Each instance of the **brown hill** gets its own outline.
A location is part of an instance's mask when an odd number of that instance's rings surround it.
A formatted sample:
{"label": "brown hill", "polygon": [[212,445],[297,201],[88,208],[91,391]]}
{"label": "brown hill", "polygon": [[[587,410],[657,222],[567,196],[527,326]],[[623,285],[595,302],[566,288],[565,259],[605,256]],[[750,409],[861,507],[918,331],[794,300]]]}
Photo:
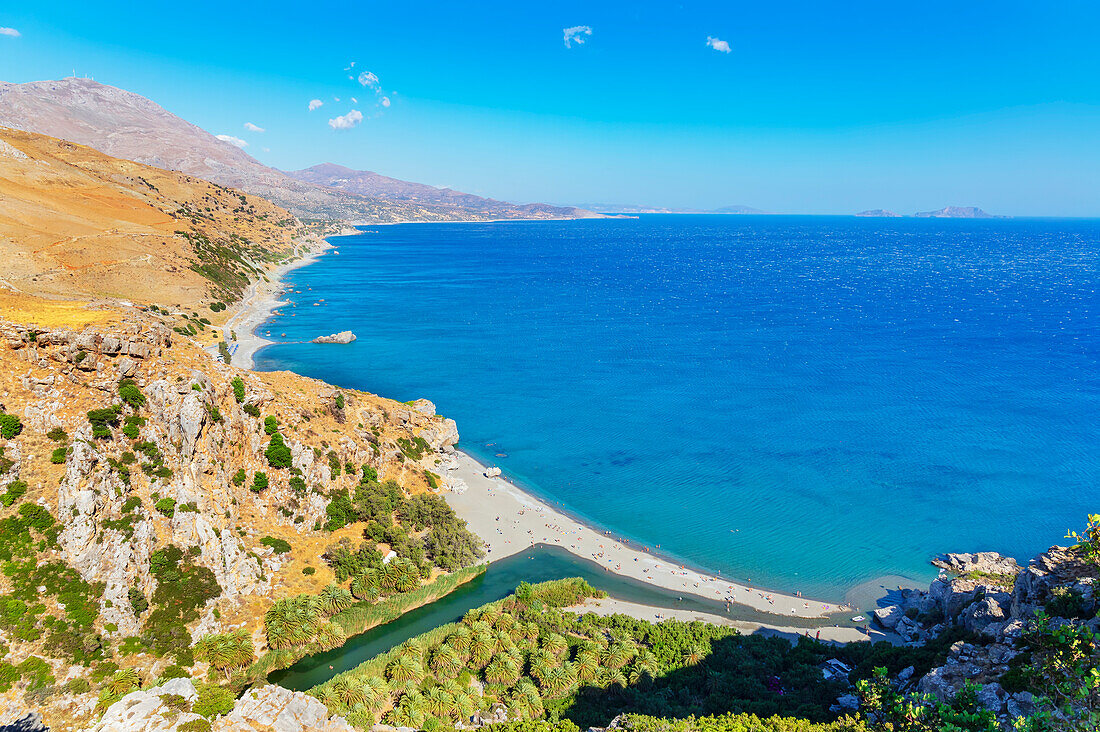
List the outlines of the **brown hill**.
{"label": "brown hill", "polygon": [[141,95],[85,79],[70,78],[19,84],[0,82],[0,125],[74,141],[113,156],[183,173],[261,196],[304,218],[334,219],[357,222],[436,221],[462,219],[571,217],[572,210],[535,204],[525,208],[493,201],[480,206],[474,202],[484,200],[472,195],[463,207],[441,200],[416,199],[401,195],[401,190],[419,185],[388,179],[403,186],[382,187],[377,194],[365,194],[298,179],[276,169],[265,166],[235,146],[178,117]]}
{"label": "brown hill", "polygon": [[311,237],[294,216],[265,200],[181,174],[107,156],[88,147],[40,135],[0,128],[0,240],[6,245],[0,287],[16,293],[75,298],[116,298],[197,308],[200,303],[235,300],[250,281],[258,278],[265,264],[291,257],[297,245],[306,245]]}

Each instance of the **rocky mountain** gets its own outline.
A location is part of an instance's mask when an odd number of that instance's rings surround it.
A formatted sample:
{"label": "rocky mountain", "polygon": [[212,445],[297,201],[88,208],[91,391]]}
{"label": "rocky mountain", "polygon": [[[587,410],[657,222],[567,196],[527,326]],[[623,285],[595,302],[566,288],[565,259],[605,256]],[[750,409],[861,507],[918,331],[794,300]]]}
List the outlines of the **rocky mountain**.
{"label": "rocky mountain", "polygon": [[963,218],[976,219],[997,218],[976,207],[945,206],[944,208],[935,211],[919,212],[913,214],[914,217],[931,218]]}
{"label": "rocky mountain", "polygon": [[901,215],[891,211],[883,209],[873,209],[859,212],[854,216],[861,217],[884,218],[902,217]]}
{"label": "rocky mountain", "polygon": [[327,188],[361,196],[387,200],[451,211],[458,217],[467,218],[493,217],[498,218],[590,218],[596,214],[574,207],[557,207],[544,204],[516,204],[489,199],[445,188],[438,188],[388,177],[369,171],[359,171],[331,163],[326,163],[289,173],[295,179]]}
{"label": "rocky mountain", "polygon": [[19,84],[0,82],[0,125],[85,144],[111,156],[176,171],[261,196],[303,218],[323,218],[359,222],[440,221],[467,218],[540,218],[568,216],[564,210],[548,207],[480,212],[475,208],[412,200],[363,195],[301,180],[260,163],[239,148],[178,117],[140,95],[86,79],[70,78]]}
{"label": "rocky mountain", "polygon": [[752,215],[767,213],[762,210],[747,206],[739,205],[732,205],[711,210],[711,213],[722,214],[729,214]]}

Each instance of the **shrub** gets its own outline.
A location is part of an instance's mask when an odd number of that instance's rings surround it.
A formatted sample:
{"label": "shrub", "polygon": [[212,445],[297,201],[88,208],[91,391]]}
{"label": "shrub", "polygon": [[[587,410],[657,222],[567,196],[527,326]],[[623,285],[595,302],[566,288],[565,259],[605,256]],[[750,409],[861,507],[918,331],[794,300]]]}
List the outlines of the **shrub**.
{"label": "shrub", "polygon": [[0,436],[6,439],[12,439],[21,433],[23,426],[20,419],[15,415],[4,413],[0,413]]}
{"label": "shrub", "polygon": [[87,412],[87,417],[92,427],[92,433],[94,437],[101,438],[111,438],[111,432],[110,428],[117,425],[120,417],[120,409],[117,405],[110,407]]}
{"label": "shrub", "polygon": [[209,719],[201,718],[191,720],[182,724],[177,727],[177,732],[211,732],[212,728]]}
{"label": "shrub", "polygon": [[267,435],[274,435],[278,430],[277,421],[275,417],[270,415],[264,418],[264,429]]}
{"label": "shrub", "polygon": [[302,574],[308,576],[315,574],[315,567],[307,566],[302,569]]}
{"label": "shrub", "polygon": [[255,493],[259,493],[269,487],[269,480],[267,474],[263,472],[257,471],[254,476],[253,482],[249,489]]}
{"label": "shrub", "polygon": [[288,553],[291,549],[291,545],[283,539],[269,536],[266,536],[261,539],[261,544],[272,547],[273,551],[277,554],[281,554]]}
{"label": "shrub", "polygon": [[157,501],[154,506],[157,511],[168,517],[172,517],[174,514],[176,506],[176,501],[168,496]]}
{"label": "shrub", "polygon": [[133,380],[128,378],[120,381],[118,391],[120,398],[133,409],[137,409],[145,405],[146,399],[141,391]]}
{"label": "shrub", "polygon": [[308,490],[305,481],[299,476],[294,476],[290,478],[289,483],[290,488],[297,494],[303,494]]}
{"label": "shrub", "polygon": [[1074,548],[1082,554],[1086,560],[1100,567],[1100,514],[1089,514],[1086,530],[1082,533],[1070,530],[1065,537],[1073,539],[1077,542]]}
{"label": "shrub", "polygon": [[291,466],[292,462],[292,454],[290,448],[286,445],[282,435],[277,432],[272,435],[269,444],[265,452],[265,456],[270,466],[276,468],[286,468]]}
{"label": "shrub", "polygon": [[245,386],[243,381],[240,376],[235,376],[231,382],[235,400],[239,403],[243,403],[245,396]]}
{"label": "shrub", "polygon": [[196,685],[197,696],[194,701],[192,708],[193,712],[207,718],[212,718],[232,711],[235,701],[234,696],[229,690],[216,685],[207,683]]}
{"label": "shrub", "polygon": [[223,418],[218,408],[215,404],[211,403],[206,403],[206,409],[210,418],[214,422],[221,422]]}
{"label": "shrub", "polygon": [[345,399],[343,393],[337,393],[335,400],[335,406],[339,409],[344,409],[345,405]]}
{"label": "shrub", "polygon": [[50,430],[47,434],[47,436],[50,440],[58,442],[67,441],[68,436],[65,430],[59,427],[57,427]]}
{"label": "shrub", "polygon": [[68,450],[68,448],[63,446],[54,449],[51,453],[50,460],[52,464],[65,464]]}
{"label": "shrub", "polygon": [[131,415],[126,417],[124,421],[124,426],[122,430],[123,434],[128,438],[135,441],[139,436],[140,427],[146,425],[146,418]]}
{"label": "shrub", "polygon": [[253,404],[245,404],[242,409],[247,414],[255,418],[259,418],[260,414],[259,410],[257,406]]}
{"label": "shrub", "polygon": [[238,486],[242,486],[247,479],[247,473],[242,469],[238,469],[232,479],[233,483]]}
{"label": "shrub", "polygon": [[24,481],[18,480],[8,484],[6,492],[0,496],[0,501],[5,507],[9,507],[26,493],[27,489],[27,485]]}

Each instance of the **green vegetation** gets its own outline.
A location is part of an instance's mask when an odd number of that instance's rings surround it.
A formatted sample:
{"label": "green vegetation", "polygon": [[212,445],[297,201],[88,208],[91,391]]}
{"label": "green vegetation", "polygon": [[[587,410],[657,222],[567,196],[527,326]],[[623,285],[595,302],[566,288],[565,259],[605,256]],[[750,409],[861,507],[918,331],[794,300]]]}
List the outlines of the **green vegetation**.
{"label": "green vegetation", "polygon": [[260,414],[259,410],[257,406],[253,404],[245,404],[242,408],[245,413],[255,418],[259,418]]}
{"label": "green vegetation", "polygon": [[345,399],[343,393],[337,393],[335,400],[335,405],[338,410],[343,410],[345,406]]}
{"label": "green vegetation", "polygon": [[231,381],[233,391],[235,400],[238,403],[243,403],[245,396],[245,386],[243,381],[240,376],[235,376]]}
{"label": "green vegetation", "polygon": [[9,483],[4,494],[0,495],[0,501],[5,507],[9,507],[26,493],[28,485],[23,481],[18,480]]}
{"label": "green vegetation", "polygon": [[261,492],[269,487],[269,480],[267,474],[258,470],[254,476],[252,485],[250,486],[250,490],[255,493],[259,493]]}
{"label": "green vegetation", "polygon": [[119,382],[118,392],[121,399],[133,409],[138,409],[146,404],[146,398],[133,380],[126,378]]}
{"label": "green vegetation", "polygon": [[264,418],[264,432],[270,436],[276,434],[278,430],[278,425],[275,417],[269,415]]}
{"label": "green vegetation", "polygon": [[265,456],[270,466],[276,468],[286,468],[292,466],[292,454],[290,449],[285,443],[284,439],[280,433],[276,432],[271,437],[269,444],[265,452]]}
{"label": "green vegetation", "polygon": [[64,464],[67,458],[68,448],[64,446],[53,449],[52,453],[51,451],[50,460],[52,464]]}
{"label": "green vegetation", "polygon": [[18,416],[11,414],[0,412],[0,437],[7,439],[11,439],[17,436],[22,432],[23,426]]}
{"label": "green vegetation", "polygon": [[92,431],[93,437],[108,439],[111,437],[111,427],[117,426],[121,413],[120,406],[116,405],[111,407],[94,410],[87,412],[87,418],[92,427]]}
{"label": "green vegetation", "polygon": [[410,440],[403,437],[397,438],[396,442],[406,458],[415,461],[421,460],[426,453],[430,452],[430,445],[424,438],[417,436]]}
{"label": "green vegetation", "polygon": [[229,690],[214,684],[197,684],[196,689],[198,694],[192,706],[192,711],[205,717],[210,718],[229,713],[233,708],[235,700],[234,694]]}
{"label": "green vegetation", "polygon": [[242,486],[246,482],[247,478],[247,475],[243,468],[237,470],[232,479],[233,483],[238,486]]}
{"label": "green vegetation", "polygon": [[1067,533],[1066,538],[1072,538],[1076,543],[1074,548],[1088,561],[1100,568],[1100,514],[1089,514],[1087,520],[1087,526],[1083,534],[1072,530]]}
{"label": "green vegetation", "polygon": [[242,628],[228,633],[203,636],[196,644],[194,648],[194,656],[196,660],[208,662],[212,667],[223,673],[228,681],[231,673],[248,667],[254,660],[254,650],[251,638],[247,630]]}
{"label": "green vegetation", "polygon": [[181,666],[192,666],[194,661],[190,644],[190,637],[185,625],[199,618],[198,611],[208,600],[220,596],[221,589],[210,569],[192,563],[193,555],[187,555],[175,545],[169,545],[154,552],[150,558],[150,571],[158,581],[151,603],[153,609],[145,621],[143,638],[157,656],[173,654]]}
{"label": "green vegetation", "polygon": [[140,435],[140,428],[146,424],[146,419],[142,417],[134,415],[130,415],[125,418],[122,430],[123,434],[129,439],[133,440],[137,440]]}
{"label": "green vegetation", "polygon": [[156,501],[154,508],[165,516],[169,517],[173,516],[176,508],[177,502],[173,499],[169,497],[165,497]]}
{"label": "green vegetation", "polygon": [[56,427],[47,432],[47,438],[56,442],[67,442],[68,438],[68,435],[65,430],[59,427]]}
{"label": "green vegetation", "polygon": [[291,549],[291,545],[283,539],[269,536],[266,536],[261,539],[261,544],[271,547],[276,554],[281,554],[288,553]]}

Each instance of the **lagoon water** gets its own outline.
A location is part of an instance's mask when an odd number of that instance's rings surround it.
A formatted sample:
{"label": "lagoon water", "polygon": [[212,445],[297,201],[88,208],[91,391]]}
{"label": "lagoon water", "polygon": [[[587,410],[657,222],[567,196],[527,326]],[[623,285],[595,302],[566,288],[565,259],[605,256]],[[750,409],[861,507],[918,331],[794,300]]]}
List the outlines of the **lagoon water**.
{"label": "lagoon water", "polygon": [[[332,239],[338,250],[287,277],[292,302],[259,331],[283,342],[257,354],[257,369],[285,369],[401,400],[427,397],[459,425],[462,449],[501,467],[521,484],[582,518],[701,567],[760,585],[836,598],[858,582],[896,572],[922,581],[932,575],[927,560],[938,552],[995,549],[1024,559],[1058,541],[1100,505],[1100,221],[880,219],[760,216],[644,216],[636,219],[365,227],[360,235]],[[345,329],[359,337],[350,346],[292,343]]]}

